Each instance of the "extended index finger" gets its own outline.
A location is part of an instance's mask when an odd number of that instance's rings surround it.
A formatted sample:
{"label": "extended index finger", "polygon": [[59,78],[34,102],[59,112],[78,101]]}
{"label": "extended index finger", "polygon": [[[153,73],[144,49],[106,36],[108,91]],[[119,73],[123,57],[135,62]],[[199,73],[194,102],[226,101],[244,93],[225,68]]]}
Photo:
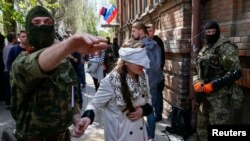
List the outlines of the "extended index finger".
{"label": "extended index finger", "polygon": [[94,36],[90,35],[89,38],[91,40],[93,44],[106,43],[107,41],[107,39],[103,37],[99,36]]}
{"label": "extended index finger", "polygon": [[92,52],[103,50],[107,49],[108,48],[108,44],[103,42],[98,43],[100,44],[94,44],[92,50]]}
{"label": "extended index finger", "polygon": [[100,42],[107,42],[107,39],[105,37],[97,36],[96,37],[99,41]]}

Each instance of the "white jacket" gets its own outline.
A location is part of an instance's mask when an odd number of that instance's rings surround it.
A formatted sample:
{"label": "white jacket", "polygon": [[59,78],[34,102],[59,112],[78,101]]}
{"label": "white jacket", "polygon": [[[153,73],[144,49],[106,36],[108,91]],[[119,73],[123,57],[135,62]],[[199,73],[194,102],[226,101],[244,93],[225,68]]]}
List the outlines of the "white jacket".
{"label": "white jacket", "polygon": [[[117,106],[116,101],[117,103],[116,96],[114,90],[111,85],[109,78],[109,73],[101,82],[99,88],[93,99],[89,104],[86,109],[92,109],[95,113],[95,114],[99,111],[97,110],[103,109],[104,119],[105,117],[104,129],[105,137],[105,141],[148,141],[147,136],[146,125],[144,120],[143,117],[142,117],[136,121],[132,122],[127,118],[126,113],[123,113]],[[145,105],[147,103],[151,104],[151,97],[147,98],[148,100],[142,95],[141,94],[137,100],[133,102],[134,106],[134,107],[141,106]]]}

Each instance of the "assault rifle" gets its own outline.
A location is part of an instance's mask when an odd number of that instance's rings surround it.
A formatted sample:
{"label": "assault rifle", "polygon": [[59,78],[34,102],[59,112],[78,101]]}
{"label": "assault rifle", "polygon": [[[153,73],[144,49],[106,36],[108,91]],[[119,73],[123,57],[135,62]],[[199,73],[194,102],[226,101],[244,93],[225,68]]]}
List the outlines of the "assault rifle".
{"label": "assault rifle", "polygon": [[197,113],[202,102],[204,109],[205,110],[209,110],[210,106],[211,108],[211,103],[207,100],[206,95],[206,93],[196,93],[195,100],[194,110],[193,111]]}

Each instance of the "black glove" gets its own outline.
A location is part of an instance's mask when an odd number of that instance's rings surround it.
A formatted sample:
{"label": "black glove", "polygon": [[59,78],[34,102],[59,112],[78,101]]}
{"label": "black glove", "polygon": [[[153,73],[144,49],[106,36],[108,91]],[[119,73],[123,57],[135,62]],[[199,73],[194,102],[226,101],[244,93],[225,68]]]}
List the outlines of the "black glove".
{"label": "black glove", "polygon": [[152,114],[153,109],[151,105],[147,103],[145,105],[141,106],[141,107],[143,111],[143,116],[146,116],[150,114],[151,112]]}
{"label": "black glove", "polygon": [[227,85],[231,84],[235,81],[239,79],[241,76],[241,70],[237,69],[235,70],[230,71],[223,76],[216,79],[211,82],[213,86],[214,90],[214,91],[218,90]]}
{"label": "black glove", "polygon": [[90,118],[91,122],[92,123],[90,123],[91,125],[94,120],[95,114],[93,110],[86,110],[81,117],[84,118],[82,117],[86,117]]}

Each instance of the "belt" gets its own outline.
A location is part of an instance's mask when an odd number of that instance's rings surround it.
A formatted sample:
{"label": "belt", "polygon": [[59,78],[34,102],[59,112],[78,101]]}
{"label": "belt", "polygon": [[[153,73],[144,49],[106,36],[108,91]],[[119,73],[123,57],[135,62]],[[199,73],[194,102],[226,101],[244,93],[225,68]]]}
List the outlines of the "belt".
{"label": "belt", "polygon": [[66,137],[67,138],[69,138],[65,136],[67,135],[66,132],[62,132],[64,133],[60,133],[46,136],[47,135],[42,135],[38,136],[40,135],[34,136],[24,136],[22,140],[23,141],[64,141]]}

